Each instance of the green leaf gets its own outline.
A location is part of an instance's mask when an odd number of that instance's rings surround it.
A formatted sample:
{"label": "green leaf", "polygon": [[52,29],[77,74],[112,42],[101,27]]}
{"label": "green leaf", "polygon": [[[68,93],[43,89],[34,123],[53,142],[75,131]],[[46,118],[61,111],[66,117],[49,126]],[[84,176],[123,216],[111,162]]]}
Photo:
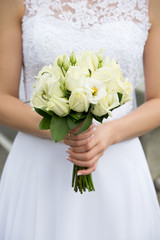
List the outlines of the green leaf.
{"label": "green leaf", "polygon": [[68,125],[70,130],[73,130],[81,124],[84,120],[85,119],[76,120],[70,116],[68,114],[67,121]]}
{"label": "green leaf", "polygon": [[102,123],[104,117],[103,116],[99,117],[100,116],[93,115],[93,118],[97,121],[101,123]]}
{"label": "green leaf", "polygon": [[103,115],[104,116],[102,117],[107,119],[109,116],[108,112],[107,114]]}
{"label": "green leaf", "polygon": [[110,109],[110,111],[114,111],[113,110],[120,107],[122,105],[118,105],[117,107]]}
{"label": "green leaf", "polygon": [[93,116],[94,119],[101,123],[102,123],[104,118],[108,119],[107,118],[109,117],[108,113],[106,114],[101,116],[101,117],[94,115]]}
{"label": "green leaf", "polygon": [[69,99],[69,98],[71,94],[71,92],[67,90],[65,90],[64,95],[65,98]]}
{"label": "green leaf", "polygon": [[69,115],[71,116],[76,120],[78,120],[83,119],[87,117],[87,113],[83,112],[79,112],[81,113],[77,112],[71,111]]}
{"label": "green leaf", "polygon": [[43,72],[42,75],[44,75],[46,73],[51,77],[52,76],[51,73],[48,72]]}
{"label": "green leaf", "polygon": [[50,129],[50,125],[51,119],[50,117],[45,118],[45,116],[41,121],[39,125],[39,129],[41,130],[45,130]]}
{"label": "green leaf", "polygon": [[83,124],[79,130],[76,134],[77,135],[85,131],[89,128],[92,123],[92,121],[93,117],[91,112],[89,110],[89,112]]}
{"label": "green leaf", "polygon": [[42,116],[48,118],[46,117],[54,116],[52,115],[55,114],[50,111],[46,112],[48,111],[44,110],[38,108],[34,108],[37,113]]}
{"label": "green leaf", "polygon": [[50,129],[51,135],[55,142],[58,142],[65,138],[65,137],[67,134],[69,130],[68,124],[67,121],[67,117],[60,117],[56,115],[55,115],[51,118]]}
{"label": "green leaf", "polygon": [[89,74],[90,78],[92,74],[92,71],[89,69],[88,68]]}
{"label": "green leaf", "polygon": [[118,92],[117,95],[118,93],[119,102],[121,102],[123,94]]}

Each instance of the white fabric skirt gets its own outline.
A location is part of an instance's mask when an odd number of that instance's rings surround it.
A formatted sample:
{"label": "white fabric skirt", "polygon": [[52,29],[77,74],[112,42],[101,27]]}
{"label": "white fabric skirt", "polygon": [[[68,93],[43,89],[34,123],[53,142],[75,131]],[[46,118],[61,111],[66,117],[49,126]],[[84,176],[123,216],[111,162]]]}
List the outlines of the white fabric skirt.
{"label": "white fabric skirt", "polygon": [[65,152],[68,147],[62,143],[55,143],[50,140],[46,140],[31,136],[20,132],[17,136],[5,165],[2,176],[0,186],[0,240],[7,240],[99,240],[160,240],[160,210],[155,191],[148,167],[139,139],[134,139],[110,146],[105,152],[99,161],[97,169],[93,174],[93,179],[96,191],[82,194],[74,192],[71,186],[73,164],[66,160],[67,153]]}

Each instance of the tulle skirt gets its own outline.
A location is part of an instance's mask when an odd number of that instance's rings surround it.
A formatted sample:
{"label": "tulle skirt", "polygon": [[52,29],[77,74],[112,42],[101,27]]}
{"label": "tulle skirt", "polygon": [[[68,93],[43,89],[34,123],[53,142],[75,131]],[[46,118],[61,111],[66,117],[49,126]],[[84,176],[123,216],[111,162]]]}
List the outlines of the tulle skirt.
{"label": "tulle skirt", "polygon": [[140,142],[137,138],[119,143],[109,147],[99,161],[96,171],[93,174],[93,179],[96,191],[82,194],[74,192],[71,186],[73,164],[66,160],[67,153],[66,152],[67,146],[62,143],[55,143],[50,140],[46,140],[35,137],[19,132],[17,136],[5,165],[2,176],[0,186],[0,240],[7,240],[99,240],[160,240],[160,210],[155,191],[148,167]]}

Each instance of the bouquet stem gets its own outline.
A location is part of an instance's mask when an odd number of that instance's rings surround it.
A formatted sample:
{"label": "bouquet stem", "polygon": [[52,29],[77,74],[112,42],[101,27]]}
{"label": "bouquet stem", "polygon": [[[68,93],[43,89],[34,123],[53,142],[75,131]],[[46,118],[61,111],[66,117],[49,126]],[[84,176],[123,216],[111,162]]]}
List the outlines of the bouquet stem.
{"label": "bouquet stem", "polygon": [[79,191],[82,195],[86,190],[87,188],[89,192],[91,191],[95,191],[94,185],[93,183],[92,176],[91,174],[87,175],[82,175],[78,176],[77,173],[80,170],[88,169],[87,168],[74,165],[73,165],[72,182],[72,187],[73,187],[75,192]]}

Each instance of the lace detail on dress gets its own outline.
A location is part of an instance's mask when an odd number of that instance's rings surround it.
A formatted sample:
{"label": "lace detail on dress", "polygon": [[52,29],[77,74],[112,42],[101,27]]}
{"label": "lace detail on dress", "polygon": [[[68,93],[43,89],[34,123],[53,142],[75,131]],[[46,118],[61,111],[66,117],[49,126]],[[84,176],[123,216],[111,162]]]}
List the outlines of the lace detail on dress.
{"label": "lace detail on dress", "polygon": [[[123,72],[124,78],[128,77],[129,80],[135,87],[140,80],[139,73],[139,67],[142,66],[143,53],[146,40],[148,36],[148,30],[150,26],[148,16],[148,0],[74,0],[28,0],[25,2],[26,10],[22,23],[23,39],[24,80],[25,92],[26,100],[30,100],[33,92],[33,84],[35,81],[35,77],[40,69],[45,65],[51,64],[59,54],[65,53],[69,56],[74,49],[77,54],[81,54],[83,50],[92,50],[97,53],[101,47],[104,49],[104,57],[108,56],[117,60],[121,67]],[[115,110],[114,119],[130,112],[133,108],[133,101],[126,103],[120,110]]]}
{"label": "lace detail on dress", "polygon": [[132,21],[140,23],[148,29],[150,25],[148,18],[148,0],[100,0],[66,0],[68,1],[62,0],[45,0],[47,1],[39,0],[28,0],[25,2],[26,6],[26,15],[33,16],[38,13],[44,15],[48,15],[53,16],[58,19],[69,23],[79,28],[88,28],[94,25],[103,24],[110,22],[122,20]]}

